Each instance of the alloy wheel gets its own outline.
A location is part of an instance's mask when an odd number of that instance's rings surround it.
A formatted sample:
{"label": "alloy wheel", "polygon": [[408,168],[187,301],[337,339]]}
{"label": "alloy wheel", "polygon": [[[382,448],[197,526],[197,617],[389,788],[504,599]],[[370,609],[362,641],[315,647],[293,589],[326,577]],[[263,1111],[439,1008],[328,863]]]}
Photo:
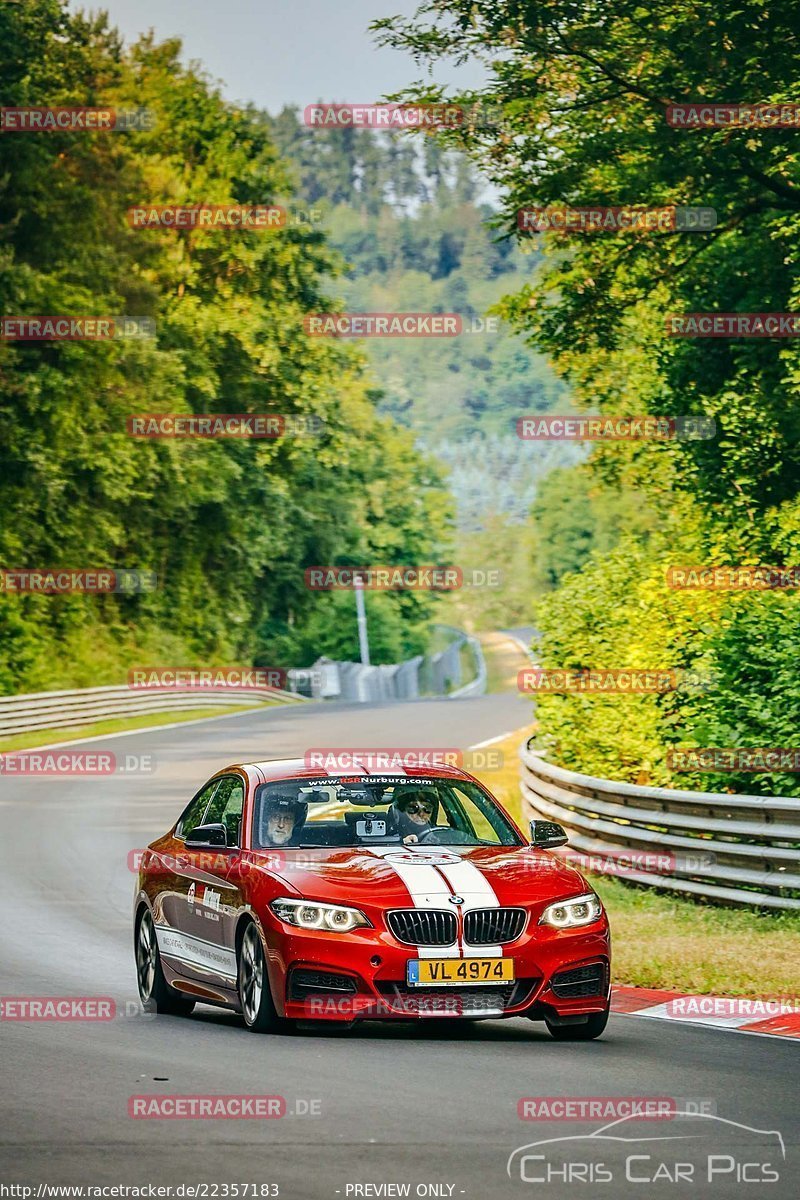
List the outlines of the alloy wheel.
{"label": "alloy wheel", "polygon": [[138,981],[140,994],[143,1001],[149,1000],[152,994],[157,959],[156,938],[151,914],[147,910],[143,915],[139,925],[136,956]]}
{"label": "alloy wheel", "polygon": [[254,1025],[260,1010],[264,984],[264,960],[257,929],[254,924],[250,924],[244,934],[241,951],[240,981],[241,999],[245,1019],[248,1025]]}

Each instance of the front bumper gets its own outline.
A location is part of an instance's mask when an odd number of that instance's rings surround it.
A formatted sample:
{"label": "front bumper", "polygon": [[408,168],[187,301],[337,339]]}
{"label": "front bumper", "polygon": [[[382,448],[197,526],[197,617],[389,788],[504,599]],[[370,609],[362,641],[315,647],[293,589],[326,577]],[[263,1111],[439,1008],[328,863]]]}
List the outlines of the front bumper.
{"label": "front bumper", "polygon": [[[451,985],[435,987],[411,987],[406,982],[407,962],[418,957],[415,947],[400,945],[387,930],[361,929],[345,935],[290,929],[277,922],[267,930],[268,968],[273,997],[279,1013],[289,1019],[347,1021],[358,1019],[414,1019],[426,1017],[488,1018],[526,1016],[534,1018],[582,1016],[604,1011],[609,1004],[610,941],[607,923],[603,918],[585,929],[559,930],[533,924],[514,942],[503,947],[503,955],[514,959],[516,981],[499,985]],[[558,978],[563,972],[598,964],[590,979],[566,986]],[[469,949],[468,956],[482,956],[478,947]],[[450,957],[454,951],[442,949],[442,957]]]}

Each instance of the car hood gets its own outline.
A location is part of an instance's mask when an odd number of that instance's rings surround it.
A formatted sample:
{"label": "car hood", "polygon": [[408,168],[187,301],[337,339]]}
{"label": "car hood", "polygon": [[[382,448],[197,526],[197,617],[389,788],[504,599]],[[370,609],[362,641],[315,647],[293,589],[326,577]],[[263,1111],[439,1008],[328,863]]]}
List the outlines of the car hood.
{"label": "car hood", "polygon": [[581,893],[588,886],[580,873],[548,852],[530,847],[439,847],[426,849],[395,845],[370,848],[321,848],[283,851],[280,866],[271,861],[269,871],[286,883],[289,893],[336,903],[405,907],[421,902],[431,904],[440,898],[444,904],[453,893],[462,897],[470,907],[482,906],[531,904],[550,901]]}

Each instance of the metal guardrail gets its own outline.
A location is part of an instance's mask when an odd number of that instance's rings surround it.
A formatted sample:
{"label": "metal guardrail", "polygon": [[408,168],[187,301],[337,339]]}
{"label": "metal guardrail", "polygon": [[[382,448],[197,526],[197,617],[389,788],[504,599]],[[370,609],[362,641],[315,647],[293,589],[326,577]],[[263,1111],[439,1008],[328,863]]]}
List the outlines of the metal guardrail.
{"label": "metal guardrail", "polygon": [[464,644],[468,647],[473,656],[476,672],[474,679],[450,693],[450,699],[457,699],[486,694],[487,686],[487,667],[480,642],[475,638],[467,635],[464,640]]}
{"label": "metal guardrail", "polygon": [[[531,815],[558,822],[569,831],[571,858],[578,852],[586,869],[601,869],[605,859],[609,874],[624,874],[625,879],[659,889],[688,894],[732,904],[800,911],[800,799],[794,798],[695,792],[614,782],[573,772],[552,764],[527,744],[521,747],[521,791]],[[657,865],[657,870],[637,869],[637,857],[645,855]],[[624,872],[614,868],[614,859],[629,855]]]}
{"label": "metal guardrail", "polygon": [[125,686],[114,686],[35,693],[0,697],[0,738],[40,729],[59,728],[90,724],[103,720],[146,715],[152,712],[247,704],[257,705],[271,699],[302,701],[304,697],[269,687],[236,688],[217,685],[201,688],[132,688]]}
{"label": "metal guardrail", "polygon": [[[484,694],[487,684],[487,670],[480,642],[461,630],[448,626],[438,626],[452,634],[450,642],[439,652],[388,665],[369,666],[359,663],[318,659],[308,671],[301,673],[311,680],[309,692],[314,698],[337,699],[367,703],[397,700],[417,699],[421,696],[446,696],[452,699]],[[462,649],[469,648],[473,660],[474,676],[467,684],[463,683]],[[291,670],[288,674],[291,682],[296,673]]]}

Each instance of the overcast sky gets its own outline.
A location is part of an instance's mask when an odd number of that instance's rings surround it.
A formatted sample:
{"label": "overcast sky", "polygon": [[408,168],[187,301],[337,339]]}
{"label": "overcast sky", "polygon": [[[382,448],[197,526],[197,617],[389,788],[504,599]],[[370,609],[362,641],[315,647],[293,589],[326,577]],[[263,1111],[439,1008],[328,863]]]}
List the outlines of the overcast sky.
{"label": "overcast sky", "polygon": [[[225,94],[234,101],[252,101],[274,113],[285,104],[305,105],[320,100],[369,103],[417,79],[422,74],[408,54],[376,48],[367,27],[373,19],[398,13],[410,15],[416,10],[416,0],[110,0],[73,2],[72,8],[108,11],[112,22],[131,40],[152,27],[160,40],[177,35],[184,41],[185,57],[199,59],[214,77],[223,81]],[[477,67],[455,68],[443,66],[435,71],[437,81],[451,83],[458,79],[464,86],[477,84],[482,77]]]}

